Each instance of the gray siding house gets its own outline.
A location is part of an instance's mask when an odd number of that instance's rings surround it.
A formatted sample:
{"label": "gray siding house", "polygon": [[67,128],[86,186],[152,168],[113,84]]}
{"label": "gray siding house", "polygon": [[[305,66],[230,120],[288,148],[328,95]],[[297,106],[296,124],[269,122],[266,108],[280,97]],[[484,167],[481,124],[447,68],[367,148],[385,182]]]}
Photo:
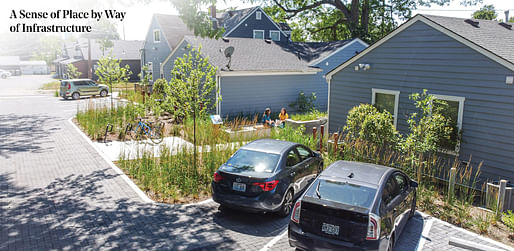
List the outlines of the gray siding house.
{"label": "gray siding house", "polygon": [[[149,68],[149,73],[152,74],[151,83],[156,79],[164,76],[161,65],[169,55],[177,46],[185,36],[194,35],[192,31],[185,25],[180,17],[175,15],[154,14],[147,32],[141,56],[142,65],[147,65]],[[217,24],[225,28],[224,37],[237,37],[263,39],[268,39],[279,42],[285,42],[289,41],[290,29],[286,24],[277,24],[259,7],[255,7],[238,10],[232,10],[217,14],[214,7],[210,16],[214,16]]]}
{"label": "gray siding house", "polygon": [[[184,55],[188,50],[188,45],[194,48],[202,47],[202,56],[207,57],[212,65],[218,67],[217,78],[217,83],[222,99],[216,112],[224,117],[229,116],[259,114],[263,112],[266,107],[270,107],[277,114],[282,107],[286,107],[291,113],[295,111],[287,106],[296,100],[301,90],[307,94],[317,93],[316,107],[322,111],[326,110],[328,99],[328,84],[324,81],[322,73],[330,70],[336,66],[335,61],[343,61],[353,56],[368,46],[359,39],[344,41],[317,43],[285,43],[259,39],[243,38],[205,39],[186,35],[183,40],[162,64],[162,71],[165,79],[170,80],[175,59]],[[226,67],[229,60],[223,55],[223,50],[230,46],[234,47],[230,67]]]}
{"label": "gray siding house", "polygon": [[153,84],[153,80],[161,77],[163,73],[160,70],[162,65],[160,65],[177,45],[185,35],[191,35],[193,34],[182,21],[179,16],[174,15],[154,14],[147,32],[143,47],[141,53],[141,66],[145,65],[149,67],[149,72],[152,76],[151,81]]}
{"label": "gray siding house", "polygon": [[235,11],[230,11],[224,12],[221,16],[220,22],[225,29],[224,37],[256,38],[257,39],[269,39],[278,42],[290,42],[290,29],[287,25],[282,23],[280,24],[275,23],[259,6]]}
{"label": "gray siding house", "polygon": [[455,152],[462,161],[468,160],[471,155],[474,163],[483,162],[482,177],[497,180],[502,177],[514,182],[514,84],[514,31],[512,23],[499,23],[495,21],[476,20],[424,15],[417,15],[388,35],[359,54],[337,67],[326,75],[329,86],[329,130],[333,132],[339,130],[344,126],[348,110],[361,103],[370,103],[385,108],[393,114],[396,126],[400,132],[408,132],[407,117],[415,108],[409,99],[409,95],[426,89],[438,99],[446,100],[452,109],[450,114],[457,122],[457,127],[462,131],[462,140]]}

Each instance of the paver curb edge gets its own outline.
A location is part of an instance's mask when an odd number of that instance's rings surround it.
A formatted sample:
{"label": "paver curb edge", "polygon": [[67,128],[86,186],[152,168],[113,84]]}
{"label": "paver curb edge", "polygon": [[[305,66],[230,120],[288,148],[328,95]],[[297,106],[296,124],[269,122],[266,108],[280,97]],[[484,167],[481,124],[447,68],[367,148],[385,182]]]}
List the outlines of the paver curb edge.
{"label": "paver curb edge", "polygon": [[456,230],[480,239],[482,240],[498,246],[505,249],[506,250],[510,250],[514,251],[514,248],[511,247],[507,245],[497,241],[490,238],[488,238],[478,234],[462,228],[451,224],[447,222],[437,218],[424,213],[417,211],[424,217],[431,217],[433,220],[438,222],[444,225]]}
{"label": "paver curb edge", "polygon": [[115,172],[121,176],[123,180],[127,183],[142,200],[147,203],[154,203],[154,201],[149,198],[132,180],[107,157],[101,150],[97,148],[95,144],[92,142],[90,138],[83,133],[77,125],[72,121],[73,117],[72,117],[68,119],[68,121],[75,129],[100,155],[109,165]]}
{"label": "paver curb edge", "polygon": [[[74,128],[98,153],[109,165],[116,173],[120,175],[125,182],[129,185],[142,200],[147,203],[150,203],[162,206],[173,206],[176,204],[171,204],[156,202],[149,198],[132,180],[107,157],[91,140],[88,136],[84,134],[76,124],[72,121],[74,117],[72,117],[67,120]],[[213,201],[212,198],[210,198],[203,201],[193,203],[185,204],[181,204],[181,206],[186,206],[201,205],[209,203]]]}

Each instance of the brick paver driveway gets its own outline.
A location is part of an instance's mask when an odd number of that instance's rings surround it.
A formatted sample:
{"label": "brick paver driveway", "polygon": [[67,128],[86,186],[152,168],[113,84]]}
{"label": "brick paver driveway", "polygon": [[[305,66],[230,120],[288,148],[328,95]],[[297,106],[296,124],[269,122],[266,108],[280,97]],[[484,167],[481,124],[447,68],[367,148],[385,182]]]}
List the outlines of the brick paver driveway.
{"label": "brick paver driveway", "polygon": [[[286,236],[277,239],[286,229],[288,218],[281,218],[271,215],[260,215],[237,212],[218,212],[216,203],[212,202],[200,205],[162,205],[145,203],[130,187],[67,121],[76,112],[77,104],[89,100],[67,101],[32,90],[49,79],[40,76],[11,78],[0,83],[0,250],[123,249],[207,250],[211,249],[228,250],[259,250],[275,239],[270,250],[290,250]],[[418,215],[410,224],[397,247],[401,250],[415,250],[425,222]]]}

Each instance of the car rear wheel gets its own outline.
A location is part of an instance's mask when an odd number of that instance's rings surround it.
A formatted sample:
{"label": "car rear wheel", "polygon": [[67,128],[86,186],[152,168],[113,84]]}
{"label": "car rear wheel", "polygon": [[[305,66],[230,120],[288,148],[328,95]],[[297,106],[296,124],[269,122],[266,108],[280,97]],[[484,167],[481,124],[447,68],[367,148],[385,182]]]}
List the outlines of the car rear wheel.
{"label": "car rear wheel", "polygon": [[102,97],[106,97],[107,95],[107,91],[106,90],[102,90],[100,93],[101,98]]}
{"label": "car rear wheel", "polygon": [[283,217],[288,216],[292,208],[293,202],[293,192],[292,190],[288,190],[286,194],[282,203],[282,205],[278,213],[278,215],[282,216]]}
{"label": "car rear wheel", "polygon": [[72,98],[73,100],[77,100],[80,99],[80,94],[77,92],[76,92],[72,94]]}
{"label": "car rear wheel", "polygon": [[6,79],[7,78],[7,74],[6,76],[5,74],[1,76],[2,79]]}

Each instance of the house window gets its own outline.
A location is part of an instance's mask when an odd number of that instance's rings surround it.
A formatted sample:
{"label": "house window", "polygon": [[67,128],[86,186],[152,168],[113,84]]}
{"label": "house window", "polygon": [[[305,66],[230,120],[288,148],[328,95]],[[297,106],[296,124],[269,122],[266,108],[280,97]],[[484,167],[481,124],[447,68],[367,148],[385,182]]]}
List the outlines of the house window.
{"label": "house window", "polygon": [[270,32],[270,36],[271,40],[276,41],[280,41],[280,32],[275,30],[271,30]]}
{"label": "house window", "polygon": [[262,12],[258,11],[256,13],[256,20],[261,20],[262,16]]}
{"label": "house window", "polygon": [[264,30],[253,30],[253,38],[256,39],[264,39]]}
{"label": "house window", "polygon": [[442,146],[445,150],[449,150],[457,152],[459,151],[459,134],[462,129],[463,111],[465,97],[451,96],[444,95],[432,94],[436,100],[440,100],[445,102],[434,102],[432,105],[432,110],[436,109],[441,114],[446,118],[450,120],[454,129],[449,142],[443,142]]}
{"label": "house window", "polygon": [[153,81],[153,63],[151,62],[149,62],[147,63],[148,69],[146,73],[148,74],[149,78],[148,77],[149,81]]}
{"label": "house window", "polygon": [[160,30],[156,29],[158,30],[154,30],[153,33],[153,37],[154,43],[159,43],[160,41]]}
{"label": "house window", "polygon": [[399,100],[399,96],[400,92],[391,90],[378,89],[372,88],[372,104],[381,112],[385,110],[391,114],[393,118],[393,123],[395,127],[397,126],[398,108]]}

